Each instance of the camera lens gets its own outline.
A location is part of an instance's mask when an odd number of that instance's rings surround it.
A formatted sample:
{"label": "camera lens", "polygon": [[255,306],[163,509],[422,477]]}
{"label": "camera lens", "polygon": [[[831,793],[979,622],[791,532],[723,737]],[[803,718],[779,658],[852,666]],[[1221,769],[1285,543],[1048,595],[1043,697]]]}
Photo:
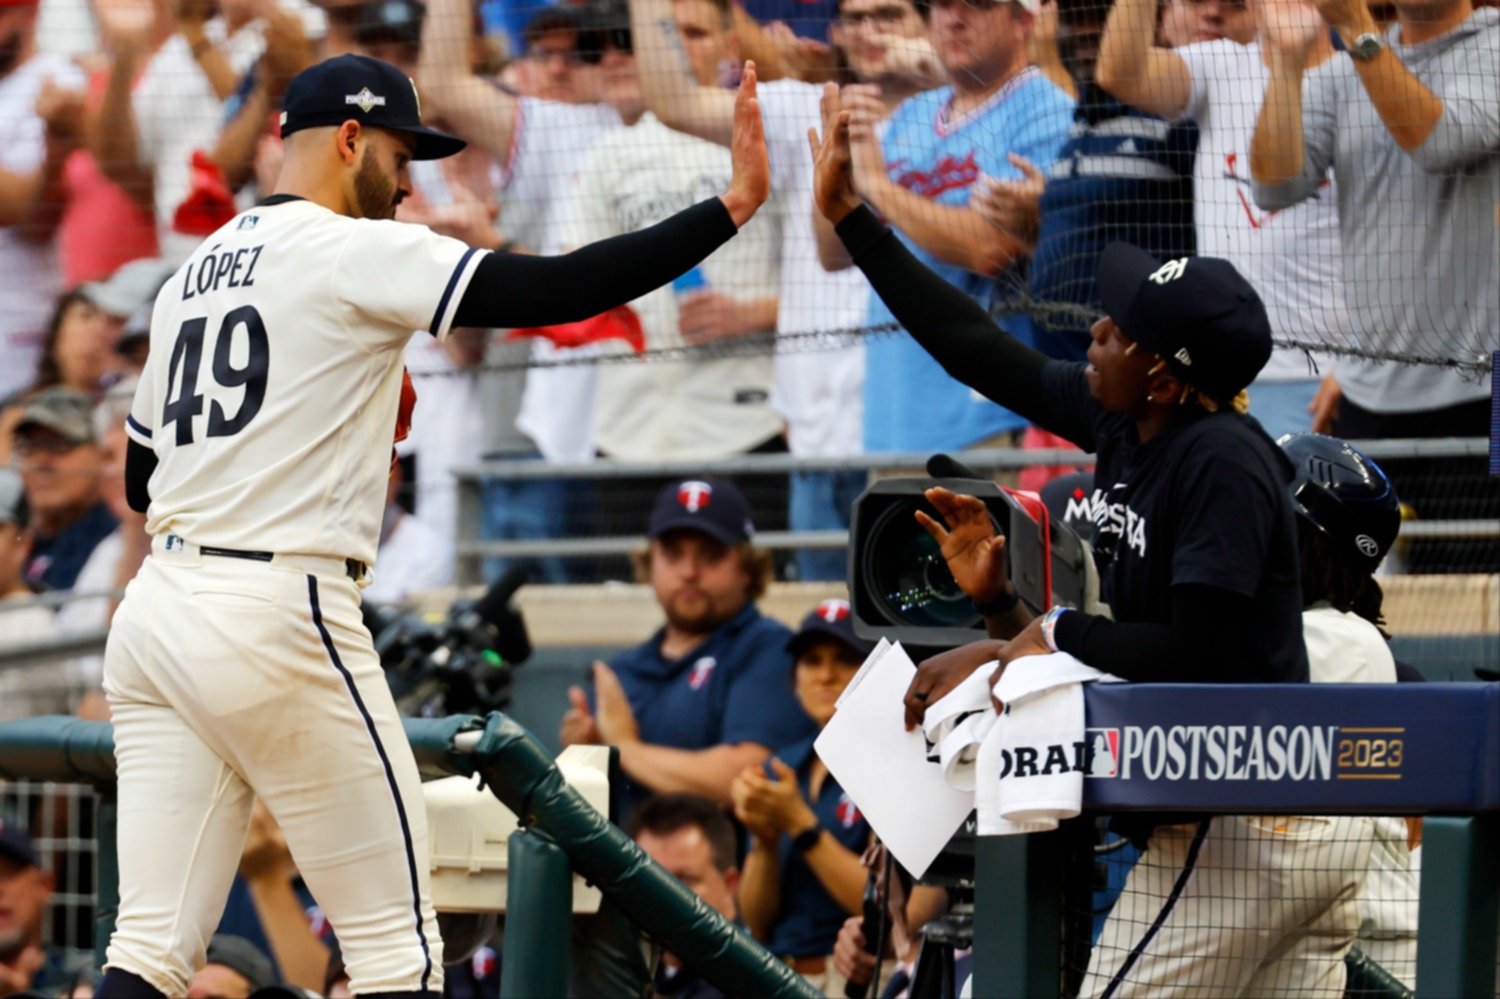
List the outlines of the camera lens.
{"label": "camera lens", "polygon": [[918,508],[938,520],[938,514],[925,501],[905,500],[893,504],[876,517],[861,553],[859,569],[864,588],[892,624],[919,627],[972,627],[979,623],[980,617],[949,571],[938,544],[913,517]]}

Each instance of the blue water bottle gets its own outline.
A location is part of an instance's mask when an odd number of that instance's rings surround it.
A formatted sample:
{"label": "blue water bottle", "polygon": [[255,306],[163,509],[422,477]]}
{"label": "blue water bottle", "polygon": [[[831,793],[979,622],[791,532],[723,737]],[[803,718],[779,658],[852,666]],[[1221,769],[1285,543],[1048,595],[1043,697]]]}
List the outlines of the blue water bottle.
{"label": "blue water bottle", "polygon": [[695,266],[672,281],[672,288],[674,293],[679,299],[694,292],[700,291],[708,286],[704,275],[701,266]]}

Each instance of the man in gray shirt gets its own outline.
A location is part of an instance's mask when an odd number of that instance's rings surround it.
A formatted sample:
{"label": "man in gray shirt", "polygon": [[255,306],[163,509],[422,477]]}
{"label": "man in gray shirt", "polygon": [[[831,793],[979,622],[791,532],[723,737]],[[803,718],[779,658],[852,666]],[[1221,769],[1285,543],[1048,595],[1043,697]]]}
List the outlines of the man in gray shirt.
{"label": "man in gray shirt", "polygon": [[[1489,388],[1480,367],[1495,346],[1500,322],[1500,219],[1500,9],[1474,9],[1470,0],[1396,0],[1397,22],[1382,34],[1363,0],[1315,0],[1315,8],[1296,0],[1267,0],[1266,44],[1272,53],[1271,76],[1252,142],[1251,159],[1256,201],[1262,208],[1280,209],[1312,196],[1330,164],[1337,180],[1346,290],[1357,346],[1374,351],[1464,362],[1467,368],[1342,358],[1336,368],[1341,397],[1332,432],[1348,438],[1482,436],[1488,434]],[[1347,53],[1305,72],[1306,54],[1328,25],[1338,32]],[[1500,496],[1477,463],[1472,483],[1447,483],[1445,491]],[[1463,470],[1406,469],[1413,479],[1471,471]],[[1477,571],[1472,547],[1455,568]]]}

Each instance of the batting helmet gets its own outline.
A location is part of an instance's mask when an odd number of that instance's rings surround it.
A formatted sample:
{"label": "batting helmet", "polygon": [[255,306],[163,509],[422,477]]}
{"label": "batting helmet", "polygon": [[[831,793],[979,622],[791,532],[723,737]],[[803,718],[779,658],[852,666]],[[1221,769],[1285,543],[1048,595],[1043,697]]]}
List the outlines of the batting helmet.
{"label": "batting helmet", "polygon": [[1277,442],[1294,465],[1296,474],[1291,487],[1295,512],[1328,539],[1332,551],[1353,566],[1373,573],[1397,538],[1401,520],[1399,501],[1392,483],[1376,463],[1343,440],[1314,433],[1285,435]]}

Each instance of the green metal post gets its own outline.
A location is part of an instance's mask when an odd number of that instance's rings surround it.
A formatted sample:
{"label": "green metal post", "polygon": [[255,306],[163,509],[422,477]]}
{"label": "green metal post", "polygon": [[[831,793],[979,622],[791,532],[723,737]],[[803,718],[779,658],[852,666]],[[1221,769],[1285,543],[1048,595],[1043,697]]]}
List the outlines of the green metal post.
{"label": "green metal post", "polygon": [[507,912],[516,915],[506,922],[502,968],[501,994],[508,997],[547,999],[568,994],[572,911],[572,874],[566,853],[546,835],[534,830],[518,830],[508,841]]}
{"label": "green metal post", "polygon": [[1458,817],[1427,817],[1423,823],[1423,865],[1419,903],[1419,926],[1416,994],[1420,999],[1463,996],[1469,999],[1495,995],[1497,926],[1500,922],[1500,814],[1489,813]]}
{"label": "green metal post", "polygon": [[974,996],[1053,999],[1061,994],[1061,953],[1063,848],[1060,831],[1019,836],[983,836],[975,839]]}
{"label": "green metal post", "polygon": [[97,966],[102,968],[105,962],[105,952],[114,930],[119,904],[119,875],[117,851],[117,831],[118,803],[115,785],[109,784],[96,786],[96,819],[95,880],[96,890],[95,951]]}

